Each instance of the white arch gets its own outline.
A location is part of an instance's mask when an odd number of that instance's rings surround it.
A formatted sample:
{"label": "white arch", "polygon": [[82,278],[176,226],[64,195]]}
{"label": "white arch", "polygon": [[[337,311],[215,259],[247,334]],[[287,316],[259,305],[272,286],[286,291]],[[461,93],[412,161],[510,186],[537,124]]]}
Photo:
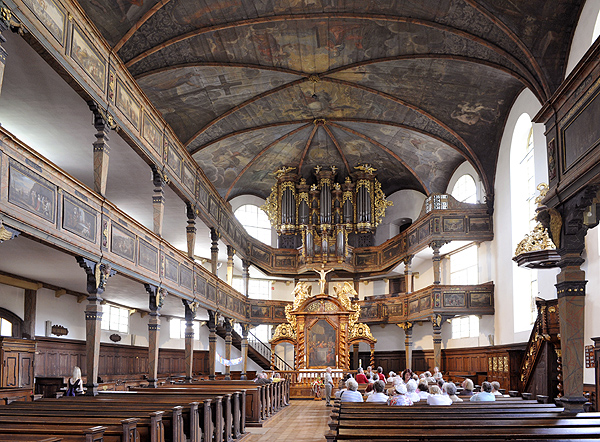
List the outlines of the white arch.
{"label": "white arch", "polygon": [[572,41],[565,73],[565,78],[570,73],[585,53],[600,34],[600,0],[587,0],[582,10]]}

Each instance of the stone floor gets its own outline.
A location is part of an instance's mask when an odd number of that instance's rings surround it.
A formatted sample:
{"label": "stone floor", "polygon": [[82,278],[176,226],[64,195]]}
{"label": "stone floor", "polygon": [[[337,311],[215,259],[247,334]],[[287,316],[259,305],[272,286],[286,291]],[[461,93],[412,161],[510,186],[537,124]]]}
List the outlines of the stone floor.
{"label": "stone floor", "polygon": [[326,407],[324,401],[299,400],[291,400],[289,406],[279,412],[265,425],[261,428],[246,428],[250,435],[242,442],[287,442],[291,441],[298,442],[325,442],[324,434],[330,429],[327,425],[331,412],[331,408]]}

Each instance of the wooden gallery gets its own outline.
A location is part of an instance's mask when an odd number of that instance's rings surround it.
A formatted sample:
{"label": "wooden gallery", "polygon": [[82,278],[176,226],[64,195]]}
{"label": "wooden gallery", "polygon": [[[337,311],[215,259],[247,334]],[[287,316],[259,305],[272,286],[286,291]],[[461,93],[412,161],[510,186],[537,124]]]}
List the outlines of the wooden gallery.
{"label": "wooden gallery", "polygon": [[[600,320],[600,58],[600,0],[443,0],[354,2],[337,0],[0,0],[0,441],[91,442],[380,441],[600,440]],[[479,402],[487,393],[500,384],[494,401]],[[378,394],[390,397],[388,403],[371,403]],[[456,396],[449,407],[430,405]],[[411,376],[423,382],[412,392]]]}

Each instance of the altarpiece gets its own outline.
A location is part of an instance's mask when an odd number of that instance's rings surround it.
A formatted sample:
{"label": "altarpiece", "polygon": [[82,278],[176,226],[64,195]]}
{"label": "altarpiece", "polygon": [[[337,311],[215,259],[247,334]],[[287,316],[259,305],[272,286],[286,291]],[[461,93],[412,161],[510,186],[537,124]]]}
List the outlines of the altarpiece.
{"label": "altarpiece", "polygon": [[286,323],[278,325],[270,342],[273,355],[277,345],[283,343],[289,343],[293,345],[295,350],[294,370],[317,369],[324,369],[328,367],[335,369],[345,370],[349,369],[349,350],[351,345],[365,342],[371,346],[371,364],[374,363],[374,347],[376,340],[372,335],[369,327],[365,324],[359,323],[360,309],[359,304],[351,301],[358,297],[351,283],[335,284],[332,296],[322,293],[312,296],[311,287],[308,283],[302,281],[297,283],[293,291],[294,299],[292,304],[285,307]]}

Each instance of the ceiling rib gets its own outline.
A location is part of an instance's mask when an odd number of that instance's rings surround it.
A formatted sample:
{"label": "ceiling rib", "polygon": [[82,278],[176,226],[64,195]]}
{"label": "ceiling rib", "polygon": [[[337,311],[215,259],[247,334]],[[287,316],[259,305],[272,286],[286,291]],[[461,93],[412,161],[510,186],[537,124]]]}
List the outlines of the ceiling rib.
{"label": "ceiling rib", "polygon": [[236,27],[248,26],[257,24],[272,23],[284,21],[315,20],[347,19],[390,22],[399,23],[408,23],[431,28],[454,34],[484,46],[505,58],[522,71],[524,75],[530,74],[534,83],[536,81],[527,68],[511,54],[495,44],[468,32],[446,25],[426,20],[407,17],[376,14],[365,14],[343,13],[320,13],[276,15],[235,21],[212,26],[207,26],[173,38],[147,50],[125,63],[126,67],[130,67],[147,57],[169,46],[203,34]]}
{"label": "ceiling rib", "polygon": [[303,78],[298,79],[257,95],[241,103],[225,112],[209,122],[197,132],[188,140],[183,144],[187,148],[192,141],[216,123],[240,109],[256,101],[280,91],[308,81],[307,79]]}
{"label": "ceiling rib", "polygon": [[249,63],[223,62],[202,62],[184,63],[165,67],[145,72],[133,77],[138,80],[148,76],[173,70],[194,67],[230,67],[261,70],[271,71],[295,75],[308,78],[309,74],[291,69],[271,66],[266,66]]}
{"label": "ceiling rib", "polygon": [[118,52],[121,48],[141,26],[155,14],[159,10],[166,4],[171,0],[161,0],[155,5],[140,18],[127,32],[117,43],[113,48],[114,53]]}
{"label": "ceiling rib", "polygon": [[310,123],[314,119],[306,119],[302,120],[297,120],[290,122],[289,121],[272,123],[267,124],[243,129],[229,133],[213,140],[190,151],[190,155],[193,155],[212,145],[225,140],[231,137],[254,131],[258,130],[262,130],[274,127],[289,125]]}
{"label": "ceiling rib", "polygon": [[519,47],[535,71],[541,83],[544,93],[543,102],[547,101],[550,95],[550,89],[546,79],[541,70],[539,64],[529,49],[517,35],[502,21],[496,17],[486,8],[473,0],[463,0],[468,4],[483,15],[502,31],[510,39]]}
{"label": "ceiling rib", "polygon": [[391,156],[402,164],[419,182],[422,186],[428,197],[430,194],[430,190],[423,182],[413,169],[401,158],[399,156],[384,145],[362,133],[354,130],[350,128],[330,122],[329,124],[334,127],[336,127],[347,132],[357,136],[379,147]]}
{"label": "ceiling rib", "polygon": [[233,188],[237,182],[250,167],[256,161],[273,146],[300,131],[310,126],[306,124],[280,137],[268,145],[264,148],[250,161],[248,163],[236,177],[228,189],[224,199],[227,200]]}
{"label": "ceiling rib", "polygon": [[329,128],[328,129],[327,124],[326,122],[323,126],[324,129],[329,136],[333,142],[344,163],[345,166],[348,174],[352,173],[351,172],[350,167],[346,158],[342,151],[342,150],[336,138]]}
{"label": "ceiling rib", "polygon": [[492,190],[489,187],[489,182],[482,166],[479,160],[467,142],[455,131],[440,120],[418,107],[402,100],[394,96],[368,87],[345,81],[326,77],[321,79],[324,81],[346,85],[350,87],[354,87],[374,94],[390,100],[409,108],[421,114],[429,119],[439,125],[459,140],[472,158],[471,159],[476,163],[475,168],[482,177],[486,191]]}
{"label": "ceiling rib", "polygon": [[298,171],[299,175],[301,173],[301,169],[304,162],[305,157],[309,149],[311,143],[317,131],[319,126],[315,123],[313,130],[312,130],[310,135],[304,148],[301,157],[298,167]]}
{"label": "ceiling rib", "polygon": [[324,77],[358,67],[393,61],[415,60],[428,59],[452,60],[483,65],[501,71],[515,78],[531,90],[541,102],[546,102],[544,98],[545,94],[539,85],[533,83],[522,75],[517,72],[495,63],[480,59],[458,55],[427,53],[429,54],[414,54],[380,58],[367,60],[338,67],[330,70],[321,74],[320,77]]}

